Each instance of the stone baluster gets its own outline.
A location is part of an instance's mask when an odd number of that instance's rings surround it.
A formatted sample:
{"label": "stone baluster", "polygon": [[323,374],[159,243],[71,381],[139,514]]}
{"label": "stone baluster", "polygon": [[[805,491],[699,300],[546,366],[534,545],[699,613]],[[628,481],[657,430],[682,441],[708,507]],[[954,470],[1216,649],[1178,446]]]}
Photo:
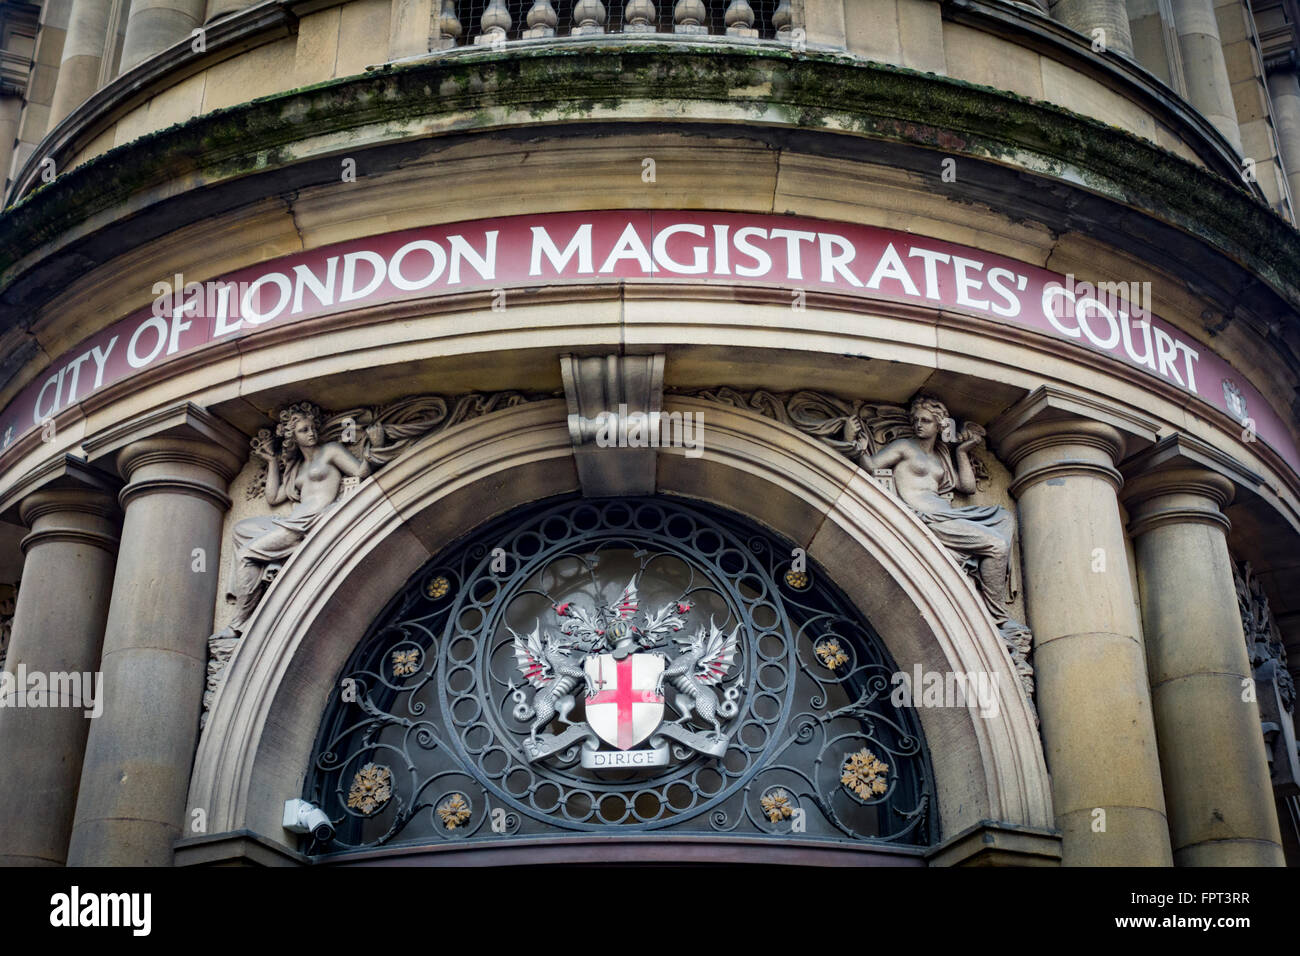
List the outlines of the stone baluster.
{"label": "stone baluster", "polygon": [[724,19],[727,35],[732,36],[755,37],[759,35],[758,30],[754,28],[755,14],[748,0],[732,0],[725,12]]}
{"label": "stone baluster", "polygon": [[790,0],[781,0],[771,16],[772,25],[776,32],[778,39],[789,39],[792,33],[793,21],[793,15]]}
{"label": "stone baluster", "polygon": [[490,0],[480,19],[481,33],[473,39],[476,45],[490,45],[503,42],[508,38],[508,32],[513,25],[513,19],[504,0]]}
{"label": "stone baluster", "polygon": [[431,34],[430,48],[434,50],[454,48],[463,31],[462,25],[457,15],[455,0],[441,0],[441,11],[435,20]]}
{"label": "stone baluster", "polygon": [[623,31],[627,33],[656,33],[657,15],[655,4],[650,0],[628,0],[624,10],[623,23]]}
{"label": "stone baluster", "polygon": [[535,0],[526,17],[526,27],[520,36],[528,39],[552,37],[556,35],[556,29],[558,22],[558,16],[550,0]]}
{"label": "stone baluster", "polygon": [[683,34],[708,34],[708,11],[703,0],[677,0],[674,9],[674,33]]}
{"label": "stone baluster", "polygon": [[581,35],[600,34],[604,33],[607,16],[604,4],[598,0],[577,0],[573,8],[570,35],[576,36]]}

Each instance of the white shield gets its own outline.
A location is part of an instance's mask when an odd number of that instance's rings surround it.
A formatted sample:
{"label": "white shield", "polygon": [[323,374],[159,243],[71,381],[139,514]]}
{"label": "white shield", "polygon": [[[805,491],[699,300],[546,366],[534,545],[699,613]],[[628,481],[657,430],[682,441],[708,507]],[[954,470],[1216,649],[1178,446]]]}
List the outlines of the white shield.
{"label": "white shield", "polygon": [[593,731],[603,740],[623,750],[627,750],[649,737],[663,720],[664,698],[654,692],[656,683],[664,667],[664,659],[661,655],[640,653],[616,660],[611,653],[587,656],[584,667],[598,693],[585,702],[586,719]]}

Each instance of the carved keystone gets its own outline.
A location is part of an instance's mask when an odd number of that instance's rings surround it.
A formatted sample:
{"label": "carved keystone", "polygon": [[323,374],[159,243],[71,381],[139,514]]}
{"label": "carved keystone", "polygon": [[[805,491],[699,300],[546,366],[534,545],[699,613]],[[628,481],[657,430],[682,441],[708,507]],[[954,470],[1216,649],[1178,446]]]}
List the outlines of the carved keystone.
{"label": "carved keystone", "polygon": [[561,356],[561,369],[568,408],[568,420],[582,492],[587,497],[653,493],[656,479],[656,447],[658,443],[658,418],[662,407],[664,354],[631,356],[611,355],[580,358],[572,355]]}

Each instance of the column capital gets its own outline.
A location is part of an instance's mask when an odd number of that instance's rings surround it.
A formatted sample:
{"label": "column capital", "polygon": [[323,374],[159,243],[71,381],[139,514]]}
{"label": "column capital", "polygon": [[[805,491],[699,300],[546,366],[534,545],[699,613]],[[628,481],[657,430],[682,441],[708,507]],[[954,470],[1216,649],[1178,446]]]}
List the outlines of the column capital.
{"label": "column capital", "polygon": [[1109,403],[1051,386],[1041,386],[1004,412],[989,428],[989,441],[1015,472],[1010,492],[1017,497],[1024,488],[1040,481],[1075,475],[1088,475],[1105,480],[1118,490],[1124,480],[1114,464],[1128,451],[1156,441],[1157,431],[1155,424]]}
{"label": "column capital", "polygon": [[118,529],[119,509],[114,495],[105,491],[71,487],[53,488],[47,487],[31,494],[19,505],[22,522],[32,530],[18,542],[20,549],[25,556],[38,544],[60,541],[91,545],[112,554],[116,552],[119,542]]}
{"label": "column capital", "polygon": [[0,520],[31,525],[21,512],[25,502],[39,492],[67,489],[76,492],[99,492],[111,496],[116,494],[121,484],[117,478],[89,465],[86,460],[75,455],[65,453],[57,456],[28,471],[16,480],[0,497]]}
{"label": "column capital", "polygon": [[120,513],[115,499],[120,482],[87,465],[83,458],[63,453],[23,475],[0,500],[0,519],[24,525],[32,530],[18,542],[24,556],[37,544],[55,541],[75,541],[115,554],[118,544],[117,530]]}
{"label": "column capital", "polygon": [[209,499],[224,511],[230,505],[224,486],[238,473],[247,458],[248,440],[246,435],[209,411],[190,402],[179,402],[130,419],[85,440],[83,446],[90,462],[114,461],[117,471],[128,481],[118,498],[124,509],[131,498],[163,490],[178,491]]}
{"label": "column capital", "polygon": [[227,467],[231,456],[239,462],[231,470],[231,478],[241,467],[248,454],[248,436],[208,410],[191,402],[181,401],[129,419],[85,439],[82,444],[88,462],[101,461],[111,454],[120,452],[130,445],[146,438],[165,437],[183,439],[212,446],[214,463]]}
{"label": "column capital", "polygon": [[1203,441],[1175,432],[1124,462],[1120,468],[1126,482],[1122,498],[1131,515],[1130,532],[1136,537],[1168,523],[1199,523],[1217,525],[1227,532],[1231,525],[1223,510],[1241,490],[1258,489],[1263,480],[1230,456]]}

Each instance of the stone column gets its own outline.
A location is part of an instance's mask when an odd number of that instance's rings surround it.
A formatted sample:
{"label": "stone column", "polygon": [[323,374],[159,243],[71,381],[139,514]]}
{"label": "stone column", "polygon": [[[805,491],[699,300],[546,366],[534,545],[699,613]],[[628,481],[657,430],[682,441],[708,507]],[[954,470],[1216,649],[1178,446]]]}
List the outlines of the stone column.
{"label": "stone column", "polygon": [[212,626],[227,484],[243,463],[235,448],[248,446],[242,435],[198,409],[187,407],[182,424],[157,434],[132,440],[117,452],[118,467],[127,482],[119,497],[124,511],[122,542],[105,633],[102,662],[106,701],[102,718],[94,722],[87,745],[68,860],[70,865],[170,865],[173,845],[185,830],[186,798],[206,678],[207,642]]}
{"label": "stone column", "polygon": [[1274,125],[1278,140],[1281,157],[1293,205],[1300,204],[1300,86],[1295,70],[1286,69],[1273,71],[1268,74],[1268,87],[1273,113]]}
{"label": "stone column", "polygon": [[[1117,496],[1122,480],[1114,465],[1126,443],[1116,424],[1129,422],[1052,389],[1040,389],[1008,411],[989,433],[1015,472],[1011,491],[1018,500],[1027,611],[1034,638],[1034,659],[1041,727],[1065,865],[1170,865],[1172,860],[1143,649]],[[1145,432],[1147,426],[1133,419],[1130,428]]]}
{"label": "stone column", "polygon": [[1235,494],[1220,452],[1193,439],[1174,434],[1125,465],[1125,501],[1129,508],[1137,565],[1152,698],[1175,864],[1186,866],[1285,866],[1279,827],[1258,708],[1252,690],[1252,672],[1243,631],[1226,536],[1230,524],[1222,510]]}
{"label": "stone column", "polygon": [[207,5],[206,0],[131,0],[119,69],[119,74],[126,72],[143,61],[191,35],[193,30],[202,23]]}
{"label": "stone column", "polygon": [[[11,674],[40,675],[47,681],[52,673],[84,675],[97,672],[117,548],[117,506],[112,494],[100,488],[63,486],[36,491],[21,501],[21,518],[32,530],[20,543],[25,557],[5,670]],[[82,759],[94,705],[82,699],[58,701],[63,706],[16,707],[12,694],[0,714],[0,865],[62,865],[66,859]]]}
{"label": "stone column", "polygon": [[102,61],[105,51],[112,0],[74,0],[52,101],[49,129],[64,118],[98,89]]}
{"label": "stone column", "polygon": [[1175,23],[1188,100],[1200,112],[1219,130],[1239,153],[1242,148],[1241,137],[1225,59],[1223,52],[1213,0],[1181,0],[1173,5]]}
{"label": "stone column", "polygon": [[1107,51],[1133,57],[1133,42],[1125,0],[1054,0],[1051,4],[1051,15],[1058,21],[1094,40],[1094,30],[1104,30],[1104,43]]}

